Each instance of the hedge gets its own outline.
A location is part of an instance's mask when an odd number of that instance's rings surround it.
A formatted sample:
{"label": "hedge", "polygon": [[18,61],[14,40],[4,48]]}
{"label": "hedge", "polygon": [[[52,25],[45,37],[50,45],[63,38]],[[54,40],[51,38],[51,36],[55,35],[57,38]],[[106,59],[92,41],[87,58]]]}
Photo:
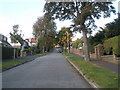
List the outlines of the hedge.
{"label": "hedge", "polygon": [[115,56],[120,56],[120,47],[119,49],[120,45],[120,35],[118,36],[116,36],[108,39],[104,41],[103,45],[104,47],[104,51],[106,52],[110,52],[112,49],[113,54],[117,55]]}
{"label": "hedge", "polygon": [[9,59],[13,58],[14,53],[14,49],[9,47],[2,47],[2,59]]}
{"label": "hedge", "polygon": [[[10,47],[2,47],[2,59],[13,59],[14,53],[14,48]],[[20,49],[16,49],[16,58],[18,53],[18,57],[20,54]]]}

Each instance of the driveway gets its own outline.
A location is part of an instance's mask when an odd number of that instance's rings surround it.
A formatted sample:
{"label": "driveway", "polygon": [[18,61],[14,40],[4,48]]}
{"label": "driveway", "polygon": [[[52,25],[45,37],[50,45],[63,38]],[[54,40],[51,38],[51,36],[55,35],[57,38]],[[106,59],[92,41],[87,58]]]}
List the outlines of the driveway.
{"label": "driveway", "polygon": [[79,75],[76,71],[67,61],[60,53],[52,53],[45,56],[39,57],[32,61],[27,63],[14,68],[6,71],[2,73],[2,82],[3,88],[91,88],[91,86],[85,81],[83,77]]}

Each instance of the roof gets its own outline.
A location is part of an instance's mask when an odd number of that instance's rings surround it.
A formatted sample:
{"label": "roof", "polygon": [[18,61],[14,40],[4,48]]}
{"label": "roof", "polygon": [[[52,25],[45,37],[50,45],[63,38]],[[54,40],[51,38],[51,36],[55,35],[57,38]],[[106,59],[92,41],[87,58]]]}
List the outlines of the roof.
{"label": "roof", "polygon": [[37,39],[33,38],[29,38],[31,39],[26,39],[31,43],[37,43]]}
{"label": "roof", "polygon": [[8,43],[7,38],[7,37],[1,34],[0,35],[0,45],[1,43],[0,47],[1,45],[7,47],[12,47],[10,43]]}

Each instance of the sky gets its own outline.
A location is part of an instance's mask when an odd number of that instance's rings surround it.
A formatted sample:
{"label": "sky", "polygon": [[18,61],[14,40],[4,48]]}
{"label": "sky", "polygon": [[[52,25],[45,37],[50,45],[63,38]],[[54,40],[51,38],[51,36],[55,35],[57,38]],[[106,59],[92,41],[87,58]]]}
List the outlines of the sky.
{"label": "sky", "polygon": [[[10,38],[9,37],[10,37],[9,33],[13,31],[12,26],[18,24],[19,26],[19,30],[22,30],[22,34],[24,34],[23,38],[25,39],[28,38],[33,38],[32,31],[33,33],[33,28],[32,30],[33,25],[36,21],[38,17],[40,17],[44,15],[43,11],[44,3],[45,5],[45,0],[0,0],[0,33],[6,36],[7,38],[8,36],[8,41],[10,42]],[[106,23],[112,22],[116,17],[117,19],[117,15],[112,14],[111,17],[106,19],[102,18],[98,20],[96,20],[96,25],[98,26],[97,30],[93,31],[93,36],[97,31],[98,29],[99,31],[99,27],[104,27]],[[71,21],[69,20],[61,22],[62,21],[56,20],[55,21],[57,25],[57,31],[58,31],[64,26],[69,27],[71,25]],[[73,40],[77,40],[76,39],[81,37],[82,35],[78,33],[77,32],[74,36]],[[116,3],[120,0],[118,0],[113,4],[116,9],[117,12],[118,10],[117,11],[118,8],[118,3]]]}

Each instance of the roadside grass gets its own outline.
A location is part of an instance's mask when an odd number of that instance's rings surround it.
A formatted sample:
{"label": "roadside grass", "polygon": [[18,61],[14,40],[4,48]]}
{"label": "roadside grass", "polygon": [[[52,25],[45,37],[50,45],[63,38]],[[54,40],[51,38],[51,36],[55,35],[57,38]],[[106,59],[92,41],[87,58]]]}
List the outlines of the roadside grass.
{"label": "roadside grass", "polygon": [[73,56],[70,54],[65,52],[61,53],[65,56]]}
{"label": "roadside grass", "polygon": [[[27,60],[19,60],[15,59],[17,60],[5,61],[7,62],[2,62],[2,64],[0,64],[0,71],[4,71],[15,66],[19,65],[23,63],[28,62]],[[43,56],[49,53],[44,53],[42,54],[38,54],[34,56]]]}
{"label": "roadside grass", "polygon": [[41,54],[37,54],[34,56],[43,56],[49,53],[43,53]]}
{"label": "roadside grass", "polygon": [[95,83],[102,88],[119,88],[120,84],[120,83],[118,83],[120,80],[120,75],[118,76],[119,75],[106,69],[98,66],[88,61],[86,61],[83,59],[77,58],[79,57],[71,56],[73,57],[68,57],[68,59],[78,67],[87,78],[91,81]]}
{"label": "roadside grass", "polygon": [[[25,62],[27,62],[27,60],[19,60],[15,59],[17,60],[13,60],[5,62],[2,63],[2,71],[6,70],[12,67],[16,66]],[[0,67],[0,69],[1,69],[1,68]]]}

